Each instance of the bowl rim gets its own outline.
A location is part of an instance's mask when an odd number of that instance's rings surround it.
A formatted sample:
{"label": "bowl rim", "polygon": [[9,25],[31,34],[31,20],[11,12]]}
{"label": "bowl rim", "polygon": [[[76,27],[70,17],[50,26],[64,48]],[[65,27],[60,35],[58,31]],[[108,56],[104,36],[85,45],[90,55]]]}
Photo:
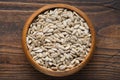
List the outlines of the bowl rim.
{"label": "bowl rim", "polygon": [[[25,54],[27,58],[34,68],[35,68],[39,71],[48,75],[55,76],[66,76],[76,72],[82,68],[87,63],[91,57],[93,53],[93,51],[95,47],[95,31],[93,26],[90,20],[86,14],[82,11],[79,9],[73,6],[66,4],[48,4],[50,5],[46,5],[42,7],[33,13],[28,19],[25,24],[23,28],[22,35],[22,47]],[[33,60],[32,56],[31,56],[29,51],[27,47],[26,38],[27,33],[30,25],[35,18],[41,13],[47,10],[49,10],[53,8],[63,8],[70,9],[68,10],[74,11],[84,19],[88,25],[92,36],[91,35],[92,39],[91,37],[91,44],[92,42],[91,47],[89,53],[88,53],[83,61],[78,65],[68,70],[62,71],[54,71],[43,66],[41,66],[34,61],[36,60]],[[59,73],[63,73],[64,74],[59,74]]]}

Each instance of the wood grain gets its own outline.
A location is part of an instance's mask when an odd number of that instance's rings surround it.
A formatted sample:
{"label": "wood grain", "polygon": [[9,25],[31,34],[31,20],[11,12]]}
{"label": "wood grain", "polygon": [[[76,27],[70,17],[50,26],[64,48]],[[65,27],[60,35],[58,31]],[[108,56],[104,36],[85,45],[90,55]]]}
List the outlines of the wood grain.
{"label": "wood grain", "polygon": [[[39,80],[37,79],[44,80],[119,80],[120,78],[120,7],[119,5],[120,1],[116,0],[92,0],[94,1],[86,0],[37,0],[0,0],[0,80]],[[23,26],[28,17],[36,10],[42,6],[47,4],[51,4],[52,3],[64,3],[72,5],[78,7],[78,8],[83,10],[89,17],[93,23],[94,26],[97,34],[96,39],[96,48],[94,52],[94,54],[91,60],[82,70],[75,74],[70,76],[60,78],[47,76],[39,72],[32,67],[27,60],[22,50],[21,43],[21,35]]]}

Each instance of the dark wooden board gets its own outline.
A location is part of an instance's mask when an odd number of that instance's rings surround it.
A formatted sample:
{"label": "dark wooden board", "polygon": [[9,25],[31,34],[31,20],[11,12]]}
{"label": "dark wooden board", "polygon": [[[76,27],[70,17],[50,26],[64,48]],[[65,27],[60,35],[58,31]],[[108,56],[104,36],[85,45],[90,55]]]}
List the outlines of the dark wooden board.
{"label": "dark wooden board", "polygon": [[[0,0],[0,80],[120,80],[120,1],[116,0],[65,0]],[[48,4],[52,4],[50,3],[64,3],[72,5],[84,11],[88,16],[91,20],[95,28],[96,32],[96,48],[93,54],[94,54],[91,60],[90,61],[82,70],[75,74],[70,76],[60,78],[48,76],[41,73],[34,69],[29,63],[26,58],[22,49],[21,42],[21,35],[24,24],[28,17],[36,10],[44,5]]]}

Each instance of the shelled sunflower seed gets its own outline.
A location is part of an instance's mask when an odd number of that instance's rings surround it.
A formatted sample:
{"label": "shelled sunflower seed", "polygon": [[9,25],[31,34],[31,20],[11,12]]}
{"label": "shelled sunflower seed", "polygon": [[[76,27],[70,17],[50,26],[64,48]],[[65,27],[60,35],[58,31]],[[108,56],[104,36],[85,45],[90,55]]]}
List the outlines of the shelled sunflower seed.
{"label": "shelled sunflower seed", "polygon": [[88,25],[84,19],[75,12],[67,9],[61,8],[54,8],[56,9],[48,10],[38,15],[36,19],[32,22],[28,30],[28,32],[26,38],[27,46],[31,55],[36,62],[37,63],[40,65],[55,71],[62,71],[70,69],[75,66],[76,66],[82,62],[90,51],[91,43],[91,34]]}

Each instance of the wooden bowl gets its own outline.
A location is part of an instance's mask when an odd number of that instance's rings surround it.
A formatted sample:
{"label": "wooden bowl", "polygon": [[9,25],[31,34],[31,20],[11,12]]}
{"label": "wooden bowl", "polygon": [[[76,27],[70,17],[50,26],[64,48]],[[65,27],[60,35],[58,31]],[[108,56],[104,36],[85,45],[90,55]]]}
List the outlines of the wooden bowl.
{"label": "wooden bowl", "polygon": [[[27,21],[24,26],[22,34],[22,46],[26,56],[30,63],[39,71],[48,75],[55,76],[60,76],[58,77],[70,75],[78,71],[84,66],[85,66],[85,65],[89,60],[92,55],[93,49],[94,51],[95,43],[95,31],[90,20],[89,19],[86,14],[77,8],[69,5],[63,4],[49,4],[51,5],[47,5],[41,8],[32,14]],[[32,22],[38,15],[39,14],[47,10],[51,9],[54,8],[64,8],[77,12],[80,16],[84,18],[84,21],[85,19],[87,23],[90,29],[90,30],[92,37],[92,43],[90,51],[87,55],[85,59],[77,66],[74,67],[69,70],[63,71],[56,71],[50,70],[41,66],[34,61],[27,47],[26,40],[27,30],[28,32],[29,27]]]}

